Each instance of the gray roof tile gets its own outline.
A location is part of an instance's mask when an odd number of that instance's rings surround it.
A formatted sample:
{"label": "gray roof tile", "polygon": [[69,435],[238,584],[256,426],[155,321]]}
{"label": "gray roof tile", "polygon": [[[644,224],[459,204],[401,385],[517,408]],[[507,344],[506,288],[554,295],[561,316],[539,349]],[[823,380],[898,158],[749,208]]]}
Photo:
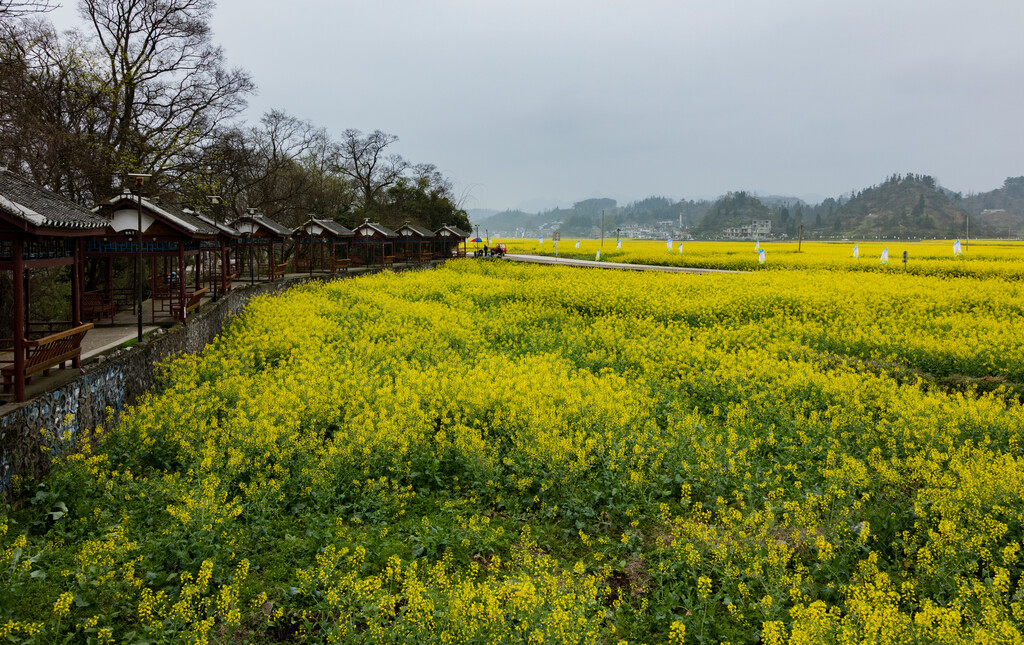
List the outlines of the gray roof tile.
{"label": "gray roof tile", "polygon": [[10,216],[38,228],[101,229],[105,226],[106,222],[86,208],[63,196],[35,184],[6,169],[0,169],[0,210]]}

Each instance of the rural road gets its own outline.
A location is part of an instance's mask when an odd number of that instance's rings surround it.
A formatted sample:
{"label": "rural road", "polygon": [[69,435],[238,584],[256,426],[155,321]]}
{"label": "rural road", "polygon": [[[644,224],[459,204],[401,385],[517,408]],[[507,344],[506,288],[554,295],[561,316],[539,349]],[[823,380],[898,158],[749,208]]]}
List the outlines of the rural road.
{"label": "rural road", "polygon": [[506,254],[505,259],[515,261],[542,264],[554,264],[566,266],[642,271],[655,271],[659,272],[707,274],[714,273],[720,274],[743,273],[738,271],[714,269],[682,267],[616,263],[564,258],[557,259],[550,256],[543,256],[519,254]]}

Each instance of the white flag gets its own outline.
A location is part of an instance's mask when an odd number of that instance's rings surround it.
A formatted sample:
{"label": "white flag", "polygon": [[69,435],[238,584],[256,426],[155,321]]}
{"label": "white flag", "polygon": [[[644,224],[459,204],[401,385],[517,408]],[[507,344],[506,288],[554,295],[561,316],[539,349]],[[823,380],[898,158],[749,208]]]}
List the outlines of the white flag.
{"label": "white flag", "polygon": [[543,242],[544,238],[542,237],[540,238],[539,239],[539,244],[542,245],[543,245]]}
{"label": "white flag", "polygon": [[596,253],[595,261],[600,261],[600,256],[601,252],[599,248]]}
{"label": "white flag", "polygon": [[755,246],[755,251],[760,250],[759,236],[757,236]]}
{"label": "white flag", "polygon": [[961,241],[958,238],[954,243],[953,248],[953,252],[955,257],[963,256],[962,255]]}
{"label": "white flag", "polygon": [[886,247],[883,251],[880,260],[880,264],[885,265],[889,264],[889,257],[888,248]]}
{"label": "white flag", "polygon": [[764,249],[760,249],[759,254],[759,264],[763,265],[766,264],[766,258],[765,251]]}
{"label": "white flag", "polygon": [[853,256],[855,259],[859,258],[859,244],[855,244],[853,251]]}
{"label": "white flag", "polygon": [[683,252],[683,244],[684,243],[680,242],[678,248],[678,249],[680,256]]}
{"label": "white flag", "polygon": [[671,251],[673,248],[673,241],[670,237],[667,241],[667,250]]}
{"label": "white flag", "polygon": [[578,250],[580,246],[581,242],[581,240],[578,240],[575,245],[575,248]]}
{"label": "white flag", "polygon": [[619,240],[617,240],[616,248],[617,250],[621,250],[621,247],[622,243],[620,238]]}

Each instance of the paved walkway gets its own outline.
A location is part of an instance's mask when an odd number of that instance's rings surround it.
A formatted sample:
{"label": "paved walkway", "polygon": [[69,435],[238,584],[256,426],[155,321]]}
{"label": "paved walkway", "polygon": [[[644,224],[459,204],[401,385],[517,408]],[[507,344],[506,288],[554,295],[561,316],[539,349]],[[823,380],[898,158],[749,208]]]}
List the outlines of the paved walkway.
{"label": "paved walkway", "polygon": [[721,274],[744,273],[740,271],[700,268],[651,265],[631,264],[563,258],[554,258],[556,257],[519,254],[506,254],[505,258],[513,261],[565,266],[584,267],[639,271],[650,271],[676,273],[710,274],[714,273]]}

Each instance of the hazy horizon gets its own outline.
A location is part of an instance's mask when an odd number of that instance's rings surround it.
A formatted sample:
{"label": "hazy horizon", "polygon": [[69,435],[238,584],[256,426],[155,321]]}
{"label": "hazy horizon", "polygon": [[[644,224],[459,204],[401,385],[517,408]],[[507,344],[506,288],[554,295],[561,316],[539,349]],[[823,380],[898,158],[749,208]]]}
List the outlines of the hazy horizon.
{"label": "hazy horizon", "polygon": [[[244,118],[250,123],[275,107],[339,134],[347,128],[380,129],[400,137],[394,149],[413,162],[431,162],[454,180],[463,207],[503,210],[533,203],[568,204],[594,196],[633,200],[652,195],[680,198],[710,197],[741,189],[762,194],[835,196],[881,182],[894,172],[932,174],[945,187],[965,194],[998,188],[1007,176],[1024,175],[1024,159],[1016,148],[1024,136],[1024,42],[1016,32],[1024,20],[1024,4],[1018,0],[866,2],[842,5],[796,0],[768,4],[641,1],[624,5],[564,0],[554,5],[530,0],[509,4],[446,0],[414,4],[310,1],[286,5],[265,0],[221,0],[213,16],[214,41],[223,47],[230,64],[247,68],[260,88]],[[79,22],[71,4],[52,15],[61,28]]]}

